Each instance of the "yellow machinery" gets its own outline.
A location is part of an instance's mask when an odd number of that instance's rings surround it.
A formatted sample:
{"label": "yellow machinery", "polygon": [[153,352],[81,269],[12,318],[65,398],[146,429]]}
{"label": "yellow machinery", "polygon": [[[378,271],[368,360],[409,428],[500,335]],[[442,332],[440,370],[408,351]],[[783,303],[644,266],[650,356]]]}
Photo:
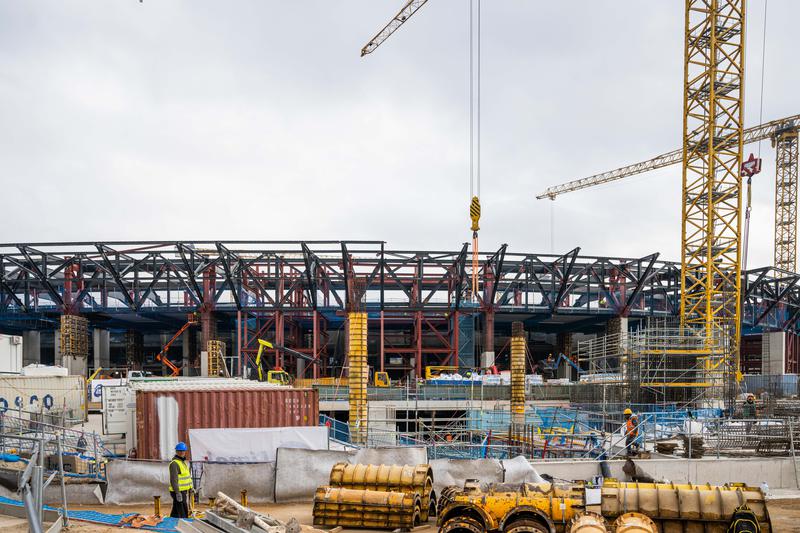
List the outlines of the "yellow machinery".
{"label": "yellow machinery", "polygon": [[382,388],[391,387],[391,381],[389,377],[387,372],[374,372],[374,381],[373,385],[376,387]]}
{"label": "yellow machinery", "polygon": [[460,367],[454,366],[427,366],[425,369],[425,380],[435,379],[439,377],[443,374],[453,374],[458,373]]}
{"label": "yellow machinery", "polygon": [[335,487],[386,492],[392,491],[419,495],[420,501],[420,518],[423,522],[427,521],[428,517],[436,514],[436,498],[433,488],[433,473],[429,464],[411,465],[373,465],[338,463],[333,466],[330,476],[330,485]]}
{"label": "yellow machinery", "polygon": [[[737,484],[721,486],[665,483],[624,483],[608,478],[600,489],[586,487],[581,484],[556,485],[547,483],[491,486],[484,492],[476,481],[468,481],[463,488],[449,487],[443,491],[439,501],[438,525],[443,533],[477,533],[485,531],[501,531],[505,533],[595,533],[605,531],[604,527],[613,522],[615,532],[640,533],[725,533],[738,507],[744,504],[754,513],[762,533],[770,533],[770,523],[763,492],[758,488]],[[603,520],[585,516],[588,511],[600,516]],[[586,501],[601,501],[595,505],[587,505]]]}
{"label": "yellow machinery", "polygon": [[[266,382],[281,385],[288,385],[292,383],[292,378],[287,372],[277,367],[276,369],[267,371]],[[259,348],[256,357],[255,364],[258,374],[258,381],[263,382],[264,380],[264,375],[261,364],[263,352],[265,348],[274,348],[273,344],[267,341],[258,338]]]}
{"label": "yellow machinery", "polygon": [[420,524],[421,503],[419,495],[415,493],[391,492],[323,486],[318,488],[314,496],[313,511],[313,525],[318,526],[340,526],[349,528],[410,529]]}

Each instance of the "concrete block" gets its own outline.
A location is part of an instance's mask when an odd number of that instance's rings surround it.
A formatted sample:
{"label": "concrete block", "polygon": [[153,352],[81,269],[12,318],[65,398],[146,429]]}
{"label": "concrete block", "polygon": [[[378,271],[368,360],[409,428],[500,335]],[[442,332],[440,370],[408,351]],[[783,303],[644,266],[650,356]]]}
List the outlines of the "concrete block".
{"label": "concrete block", "polygon": [[162,505],[168,505],[171,500],[169,492],[169,481],[168,462],[140,461],[133,461],[115,460],[107,464],[108,487],[106,495],[106,502],[113,505],[128,504],[144,504],[152,502],[154,494],[161,496]]}
{"label": "concrete block", "polygon": [[275,463],[237,464],[223,464],[209,463],[204,465],[202,479],[199,493],[202,498],[215,497],[218,491],[237,499],[242,489],[247,490],[248,501],[255,503],[275,502],[275,493],[274,495],[276,467]]}
{"label": "concrete block", "polygon": [[332,467],[339,462],[354,462],[355,452],[347,451],[323,450],[313,450],[286,448],[278,448],[277,452],[275,482],[275,501],[279,503],[311,501],[318,486],[328,484]]}

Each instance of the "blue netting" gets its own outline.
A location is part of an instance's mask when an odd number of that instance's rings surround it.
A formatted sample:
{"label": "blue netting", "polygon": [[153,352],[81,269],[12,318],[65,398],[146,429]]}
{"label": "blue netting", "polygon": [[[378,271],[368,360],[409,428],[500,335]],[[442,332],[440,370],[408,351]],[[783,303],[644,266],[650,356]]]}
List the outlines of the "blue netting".
{"label": "blue netting", "polygon": [[[68,510],[68,517],[75,520],[84,521],[112,526],[117,526],[122,519],[135,513],[114,514],[102,513],[98,511],[88,510]],[[178,518],[165,517],[157,526],[144,526],[138,529],[163,533],[177,533]],[[0,497],[0,502],[10,505],[21,506],[23,505],[21,501],[3,497]],[[45,509],[58,511],[61,509],[45,505]]]}

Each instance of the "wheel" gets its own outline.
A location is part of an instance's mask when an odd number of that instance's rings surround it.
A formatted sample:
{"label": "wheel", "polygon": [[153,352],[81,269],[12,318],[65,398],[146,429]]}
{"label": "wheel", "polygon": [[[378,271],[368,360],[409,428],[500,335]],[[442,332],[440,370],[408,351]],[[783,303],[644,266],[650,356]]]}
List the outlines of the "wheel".
{"label": "wheel", "polygon": [[503,533],[548,533],[548,528],[540,522],[526,518],[514,519],[504,527]]}
{"label": "wheel", "polygon": [[478,521],[474,519],[465,517],[456,517],[448,520],[442,527],[439,533],[484,533],[484,529]]}

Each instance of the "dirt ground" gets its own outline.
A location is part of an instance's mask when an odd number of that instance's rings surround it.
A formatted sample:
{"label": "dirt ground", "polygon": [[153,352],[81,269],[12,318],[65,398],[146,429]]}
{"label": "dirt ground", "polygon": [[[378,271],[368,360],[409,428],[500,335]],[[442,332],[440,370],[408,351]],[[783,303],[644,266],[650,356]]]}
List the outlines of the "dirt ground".
{"label": "dirt ground", "polygon": [[[800,533],[800,499],[769,500],[768,507],[772,524],[772,533]],[[287,520],[293,516],[302,524],[312,524],[311,506],[305,502],[298,504],[277,504],[251,505],[254,510],[268,514],[282,520]],[[153,510],[152,506],[74,506],[74,510],[95,510],[113,514],[129,513],[152,514]],[[111,533],[125,530],[131,532],[130,528],[120,528],[97,525],[84,522],[72,521],[69,529],[70,533]],[[28,529],[24,520],[0,516],[0,531],[11,533],[27,533]],[[350,530],[344,529],[343,533],[371,533],[377,530]],[[430,522],[430,532],[435,531],[435,519]],[[165,514],[169,514],[169,505],[161,509]]]}

